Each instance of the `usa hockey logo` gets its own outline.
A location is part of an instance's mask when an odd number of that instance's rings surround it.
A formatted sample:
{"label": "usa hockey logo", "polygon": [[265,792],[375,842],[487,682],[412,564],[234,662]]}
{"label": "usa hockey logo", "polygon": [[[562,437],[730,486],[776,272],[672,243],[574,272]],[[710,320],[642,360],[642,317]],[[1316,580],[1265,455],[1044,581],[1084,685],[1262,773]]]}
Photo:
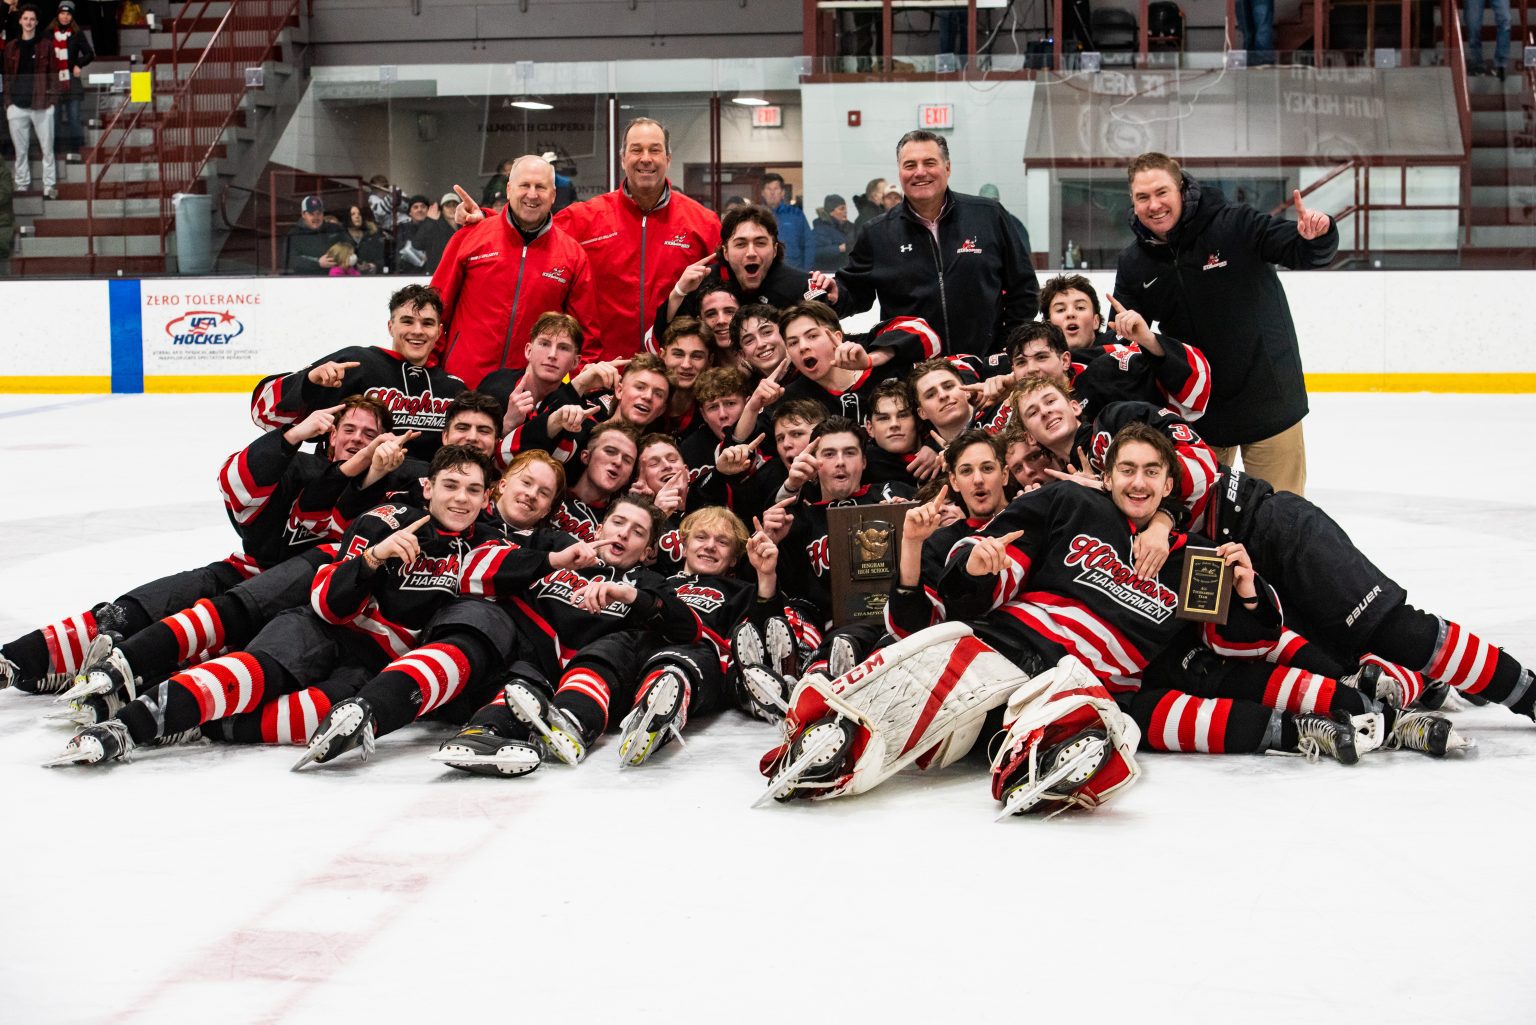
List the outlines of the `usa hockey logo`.
{"label": "usa hockey logo", "polygon": [[166,325],[166,332],[173,345],[181,346],[208,345],[228,345],[243,333],[244,325],[231,311],[192,310],[174,319]]}

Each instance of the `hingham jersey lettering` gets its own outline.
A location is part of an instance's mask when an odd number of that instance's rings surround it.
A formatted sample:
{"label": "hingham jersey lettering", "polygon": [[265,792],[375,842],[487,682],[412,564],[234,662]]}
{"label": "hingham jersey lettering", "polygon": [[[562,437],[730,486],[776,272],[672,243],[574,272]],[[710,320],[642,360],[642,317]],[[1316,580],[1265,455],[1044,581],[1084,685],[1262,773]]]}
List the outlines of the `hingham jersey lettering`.
{"label": "hingham jersey lettering", "polygon": [[1176,596],[1173,591],[1155,580],[1141,580],[1134,570],[1120,559],[1111,545],[1091,535],[1078,534],[1071,541],[1064,562],[1068,567],[1082,566],[1076,581],[1096,588],[1127,609],[1153,622],[1162,623],[1172,615],[1176,606]]}
{"label": "hingham jersey lettering", "polygon": [[442,431],[446,410],[452,399],[436,397],[429,392],[416,395],[407,395],[397,388],[392,386],[387,388],[371,388],[366,394],[381,401],[391,411],[395,431],[422,428]]}
{"label": "hingham jersey lettering", "polygon": [[446,590],[454,593],[458,592],[461,567],[459,553],[455,552],[449,555],[435,557],[419,553],[409,567],[401,565],[399,572],[402,579],[399,590],[406,591]]}
{"label": "hingham jersey lettering", "polygon": [[720,608],[725,600],[725,595],[717,588],[695,584],[685,584],[678,587],[675,593],[678,598],[702,613],[711,614]]}

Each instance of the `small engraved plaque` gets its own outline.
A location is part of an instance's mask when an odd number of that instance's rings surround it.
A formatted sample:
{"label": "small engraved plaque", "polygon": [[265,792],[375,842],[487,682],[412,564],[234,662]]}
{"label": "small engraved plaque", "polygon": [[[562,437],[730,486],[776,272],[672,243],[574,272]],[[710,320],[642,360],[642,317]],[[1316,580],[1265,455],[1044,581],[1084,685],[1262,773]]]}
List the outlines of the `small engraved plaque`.
{"label": "small engraved plaque", "polygon": [[1221,625],[1227,622],[1233,587],[1233,576],[1223,557],[1214,548],[1186,547],[1180,581],[1176,618]]}
{"label": "small engraved plaque", "polygon": [[836,506],[828,508],[828,541],[834,623],[839,626],[882,615],[891,583],[897,572],[902,524],[907,510],[913,503]]}

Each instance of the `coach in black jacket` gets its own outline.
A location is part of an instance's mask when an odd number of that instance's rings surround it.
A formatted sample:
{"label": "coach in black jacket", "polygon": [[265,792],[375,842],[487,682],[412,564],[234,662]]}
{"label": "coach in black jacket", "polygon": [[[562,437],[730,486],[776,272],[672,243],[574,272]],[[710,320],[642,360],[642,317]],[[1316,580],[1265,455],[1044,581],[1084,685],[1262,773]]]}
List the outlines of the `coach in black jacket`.
{"label": "coach in black jacket", "polygon": [[1161,331],[1200,347],[1212,365],[1212,395],[1199,429],[1224,463],[1233,464],[1240,445],[1245,469],[1281,490],[1302,494],[1305,486],[1305,453],[1301,422],[1308,409],[1299,345],[1286,296],[1273,264],[1299,269],[1327,266],[1338,248],[1338,229],[1325,213],[1305,210],[1297,193],[1298,222],[1275,218],[1244,205],[1229,204],[1219,189],[1201,185],[1182,171],[1177,161],[1160,153],[1148,153],[1136,158],[1128,168],[1134,210],[1130,225],[1138,238],[1119,255],[1114,295],[1121,304],[1161,323]]}
{"label": "coach in black jacket", "polygon": [[918,129],[904,135],[896,148],[904,202],[862,228],[846,266],[833,275],[812,274],[812,287],[825,287],[828,301],[843,318],[868,310],[878,298],[882,318],[917,315],[938,330],[947,354],[986,356],[1000,350],[1009,330],[1034,318],[1038,310],[1039,286],[1030,258],[1003,208],[995,201],[949,191],[950,164],[946,139]]}

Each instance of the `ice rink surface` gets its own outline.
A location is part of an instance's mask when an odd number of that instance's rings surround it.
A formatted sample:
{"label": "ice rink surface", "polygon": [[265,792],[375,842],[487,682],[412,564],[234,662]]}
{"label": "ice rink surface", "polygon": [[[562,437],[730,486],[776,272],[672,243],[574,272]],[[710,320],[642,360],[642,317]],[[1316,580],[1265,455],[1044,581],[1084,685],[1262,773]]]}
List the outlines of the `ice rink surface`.
{"label": "ice rink surface", "polygon": [[[375,757],[290,774],[296,750],[202,745],[140,752],[132,764],[44,771],[69,731],[38,722],[50,699],[0,692],[0,826],[8,865],[0,877],[0,1023],[88,1023],[504,1021],[687,1022],[1026,1021],[1059,1014],[1081,1022],[1531,1022],[1536,1004],[1536,726],[1496,707],[1457,712],[1457,728],[1480,742],[1477,758],[1440,762],[1409,752],[1371,755],[1355,768],[1276,757],[1143,756],[1144,780],[1099,812],[995,823],[984,771],[966,763],[932,775],[903,775],[861,798],[752,811],[771,728],[734,714],[690,725],[688,747],[621,774],[611,736],[580,767],[547,766],[521,781],[468,777],[426,760],[447,729],[416,726],[382,740]],[[226,556],[234,543],[213,480],[222,458],[254,437],[243,395],[0,397],[0,641],[110,598],[147,579]],[[1456,619],[1525,660],[1536,660],[1536,458],[1530,449],[1536,397],[1315,395],[1307,425],[1311,494],[1421,606]]]}

